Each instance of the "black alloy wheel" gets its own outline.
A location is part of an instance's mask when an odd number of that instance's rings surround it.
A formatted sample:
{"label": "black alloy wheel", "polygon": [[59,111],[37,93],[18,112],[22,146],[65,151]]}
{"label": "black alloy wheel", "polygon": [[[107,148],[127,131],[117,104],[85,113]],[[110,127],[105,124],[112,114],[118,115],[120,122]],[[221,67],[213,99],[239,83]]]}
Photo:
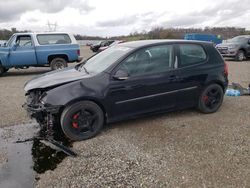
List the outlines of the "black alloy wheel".
{"label": "black alloy wheel", "polygon": [[203,90],[203,91],[199,99],[199,105],[198,107],[201,112],[206,113],[213,113],[217,111],[220,107],[223,101],[224,95],[224,94],[223,90],[221,86],[217,84],[212,84],[208,86]]}
{"label": "black alloy wheel", "polygon": [[82,101],[71,105],[64,110],[61,116],[61,126],[63,131],[66,136],[72,140],[83,140],[91,138],[98,134],[102,128],[104,123],[104,117],[102,109],[95,103],[91,101]]}

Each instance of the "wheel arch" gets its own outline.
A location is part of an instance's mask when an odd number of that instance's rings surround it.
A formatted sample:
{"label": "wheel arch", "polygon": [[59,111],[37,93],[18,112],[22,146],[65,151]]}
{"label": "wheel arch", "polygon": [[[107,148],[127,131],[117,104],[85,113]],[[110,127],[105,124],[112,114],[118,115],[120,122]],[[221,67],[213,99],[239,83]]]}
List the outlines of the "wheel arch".
{"label": "wheel arch", "polygon": [[49,55],[47,60],[49,61],[47,62],[51,63],[52,60],[56,58],[62,58],[66,60],[68,63],[69,59],[69,58],[67,54],[52,54],[54,55]]}
{"label": "wheel arch", "polygon": [[245,50],[247,49],[241,48],[237,51],[240,52],[238,51],[243,51],[244,53],[245,56],[247,51]]}
{"label": "wheel arch", "polygon": [[211,80],[209,81],[205,84],[203,88],[204,88],[212,84],[217,84],[221,86],[223,90],[224,93],[226,89],[226,88],[222,81],[218,80]]}

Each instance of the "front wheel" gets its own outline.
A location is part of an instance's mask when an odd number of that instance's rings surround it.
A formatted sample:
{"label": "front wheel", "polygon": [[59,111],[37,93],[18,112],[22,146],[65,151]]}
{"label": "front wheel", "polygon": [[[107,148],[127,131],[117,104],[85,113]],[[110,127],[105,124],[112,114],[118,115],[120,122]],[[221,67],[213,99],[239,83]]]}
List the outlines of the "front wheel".
{"label": "front wheel", "polygon": [[4,68],[4,73],[8,72],[9,69],[8,68]]}
{"label": "front wheel", "polygon": [[67,67],[68,65],[67,66],[67,62],[64,58],[56,57],[58,58],[54,58],[50,63],[51,69],[54,70],[59,70]]}
{"label": "front wheel", "polygon": [[235,60],[238,61],[243,61],[245,59],[245,55],[244,51],[241,50],[240,49],[236,55]]}
{"label": "front wheel", "polygon": [[199,99],[198,108],[201,112],[206,113],[213,113],[217,111],[220,107],[223,101],[224,94],[223,90],[221,86],[217,84],[212,84],[210,85],[209,85],[203,90]]}
{"label": "front wheel", "polygon": [[93,137],[99,133],[103,126],[104,122],[104,115],[102,109],[95,103],[91,101],[80,101],[69,106],[64,110],[61,116],[61,126],[63,131],[66,136],[72,140],[76,141],[88,139]]}
{"label": "front wheel", "polygon": [[0,64],[0,76],[1,76],[6,72],[4,67]]}

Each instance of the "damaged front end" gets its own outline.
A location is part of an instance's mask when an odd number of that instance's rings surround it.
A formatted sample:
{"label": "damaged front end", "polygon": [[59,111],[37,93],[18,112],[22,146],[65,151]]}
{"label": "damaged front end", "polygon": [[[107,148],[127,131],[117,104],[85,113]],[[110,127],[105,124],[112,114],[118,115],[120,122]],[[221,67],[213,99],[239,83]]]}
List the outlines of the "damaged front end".
{"label": "damaged front end", "polygon": [[47,94],[45,90],[34,90],[26,93],[26,102],[23,106],[27,111],[29,116],[32,118],[36,119],[41,128],[40,134],[37,138],[40,142],[49,147],[58,151],[63,151],[66,155],[74,157],[78,156],[75,152],[63,144],[70,142],[66,139],[64,139],[64,142],[61,141],[62,137],[61,138],[61,133],[57,131],[55,133],[55,131],[58,127],[53,126],[59,123],[59,115],[60,107],[62,106],[56,106],[45,103]]}
{"label": "damaged front end", "polygon": [[53,126],[57,120],[58,114],[61,106],[56,106],[45,103],[47,94],[46,95],[46,90],[34,90],[26,93],[26,102],[23,106],[27,111],[29,116],[32,118],[36,119],[36,120],[41,127],[41,129],[45,130],[45,131],[48,135],[48,136],[53,134]]}

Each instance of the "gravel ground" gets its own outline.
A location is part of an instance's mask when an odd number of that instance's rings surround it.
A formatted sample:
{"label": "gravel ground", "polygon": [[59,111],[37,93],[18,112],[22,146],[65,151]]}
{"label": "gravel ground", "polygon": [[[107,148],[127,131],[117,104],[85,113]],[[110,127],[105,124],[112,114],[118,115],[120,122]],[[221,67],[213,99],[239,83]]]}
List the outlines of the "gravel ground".
{"label": "gravel ground", "polygon": [[[246,96],[240,97],[226,97],[220,110],[216,113],[208,115],[201,114],[195,110],[188,110],[177,112],[163,114],[146,118],[118,123],[107,126],[103,132],[95,138],[81,142],[75,142],[73,146],[74,150],[78,152],[79,156],[75,158],[68,157],[53,171],[48,171],[40,175],[40,179],[37,183],[37,187],[250,187],[250,128],[249,124],[250,120],[250,97]],[[0,126],[6,126],[28,120],[25,116],[25,112],[19,107],[24,100],[22,88],[25,81],[29,79],[36,74],[49,69],[30,69],[22,72],[12,71],[5,77],[0,78],[1,96],[0,95],[1,113],[1,117]],[[230,76],[229,74],[230,82],[237,82],[247,87],[250,82],[250,62],[241,62],[227,61],[229,66]]]}
{"label": "gravel ground", "polygon": [[6,130],[0,129],[0,168],[2,168],[8,161],[7,153],[6,148],[7,147],[4,143],[6,139],[10,136],[11,136],[11,133],[7,131],[6,131],[4,136],[3,133]]}

